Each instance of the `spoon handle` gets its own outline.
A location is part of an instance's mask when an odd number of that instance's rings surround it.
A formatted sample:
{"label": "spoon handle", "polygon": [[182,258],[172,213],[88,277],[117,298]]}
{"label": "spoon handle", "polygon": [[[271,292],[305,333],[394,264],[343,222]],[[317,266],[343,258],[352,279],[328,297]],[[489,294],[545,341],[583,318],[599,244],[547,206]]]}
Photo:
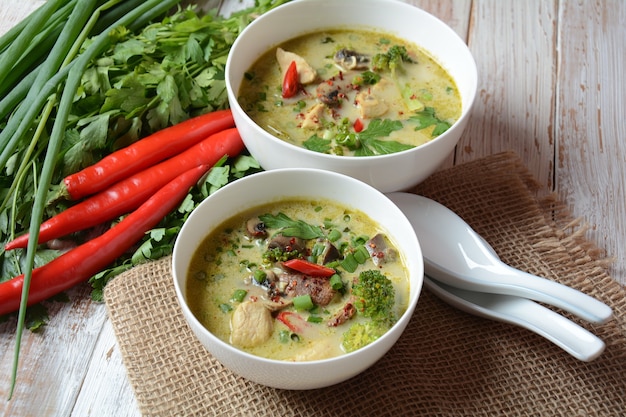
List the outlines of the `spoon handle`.
{"label": "spoon handle", "polygon": [[612,311],[610,307],[596,299],[581,292],[565,285],[521,271],[503,263],[495,268],[479,265],[475,265],[470,276],[451,271],[424,258],[425,273],[440,281],[455,287],[467,290],[522,297],[556,306],[590,322],[599,324],[607,322],[612,316]]}
{"label": "spoon handle", "polygon": [[547,303],[560,308],[588,321],[594,323],[602,324],[610,320],[613,313],[610,307],[598,300],[586,294],[571,287],[516,269],[503,263],[506,267],[511,276],[512,285],[517,285],[532,294],[536,293],[536,296],[530,297],[526,297],[539,301]]}
{"label": "spoon handle", "polygon": [[547,339],[578,359],[584,361],[590,361],[598,357],[606,349],[603,341],[585,329],[565,317],[526,298],[505,295],[474,292],[449,286],[425,276],[424,283],[427,288],[444,301],[461,310],[478,316],[512,324],[525,328]]}

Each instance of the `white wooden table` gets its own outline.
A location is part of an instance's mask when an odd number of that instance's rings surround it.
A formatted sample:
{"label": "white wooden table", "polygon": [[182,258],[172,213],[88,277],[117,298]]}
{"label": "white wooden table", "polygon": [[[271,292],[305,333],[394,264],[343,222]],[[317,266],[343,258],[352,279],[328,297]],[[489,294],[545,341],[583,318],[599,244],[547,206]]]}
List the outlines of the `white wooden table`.
{"label": "white wooden table", "polygon": [[[616,259],[609,273],[619,282],[626,285],[626,121],[626,91],[623,72],[626,65],[626,2],[619,0],[594,1],[552,0],[409,0],[414,4],[436,15],[452,27],[468,42],[477,62],[479,74],[479,89],[473,117],[455,152],[442,167],[461,163],[506,150],[516,151],[535,177],[568,206],[575,217],[581,217],[590,227],[586,236]],[[0,416],[135,416],[139,413],[104,305],[91,302],[87,285],[70,291],[71,302],[50,311],[50,322],[42,334],[24,333],[17,387],[12,401],[7,400],[14,345],[15,321],[0,324]],[[0,0],[0,34],[42,4],[43,0]],[[225,0],[221,9],[225,13],[252,4],[253,0]]]}

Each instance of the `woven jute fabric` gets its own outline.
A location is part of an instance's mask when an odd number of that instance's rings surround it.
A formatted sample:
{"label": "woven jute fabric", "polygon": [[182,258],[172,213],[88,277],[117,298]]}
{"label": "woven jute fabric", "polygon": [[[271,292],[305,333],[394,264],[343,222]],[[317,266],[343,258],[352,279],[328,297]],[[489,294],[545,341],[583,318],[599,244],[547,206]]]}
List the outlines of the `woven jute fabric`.
{"label": "woven jute fabric", "polygon": [[607,274],[608,260],[600,249],[585,238],[585,223],[576,220],[556,198],[541,190],[514,153],[502,153],[436,173],[415,189],[416,193],[435,199],[457,212],[494,247],[504,261],[512,266],[576,288],[601,300],[614,308],[614,318],[605,325],[594,325],[573,319],[605,340],[606,351],[592,363],[579,361],[539,336],[519,327],[475,317],[452,308],[424,289],[411,322],[398,342],[380,361],[363,373],[345,382],[328,388],[306,391],[278,390],[258,385],[233,374],[214,359],[193,336],[178,308],[168,258],[137,267],[111,281],[105,291],[106,303],[125,365],[141,411],[146,416],[512,416],[626,416],[626,291]]}

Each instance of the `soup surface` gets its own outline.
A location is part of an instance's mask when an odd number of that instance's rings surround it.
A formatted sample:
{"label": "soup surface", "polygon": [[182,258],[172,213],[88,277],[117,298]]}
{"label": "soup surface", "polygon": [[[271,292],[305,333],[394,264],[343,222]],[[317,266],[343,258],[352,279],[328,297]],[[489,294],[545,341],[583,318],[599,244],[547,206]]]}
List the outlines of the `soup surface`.
{"label": "soup surface", "polygon": [[413,44],[391,35],[369,30],[338,30],[307,34],[293,39],[272,49],[259,58],[246,73],[239,92],[239,102],[248,115],[265,130],[283,140],[322,153],[352,156],[365,156],[392,153],[418,146],[445,132],[461,115],[461,100],[456,84],[446,71],[425,51]]}
{"label": "soup surface", "polygon": [[387,331],[407,309],[409,294],[409,282],[404,262],[378,225],[362,212],[348,209],[329,201],[316,202],[294,199],[253,208],[226,221],[204,240],[192,258],[186,292],[189,305],[194,314],[205,327],[222,340],[250,353],[272,359],[300,361],[314,360],[337,356],[369,344]]}

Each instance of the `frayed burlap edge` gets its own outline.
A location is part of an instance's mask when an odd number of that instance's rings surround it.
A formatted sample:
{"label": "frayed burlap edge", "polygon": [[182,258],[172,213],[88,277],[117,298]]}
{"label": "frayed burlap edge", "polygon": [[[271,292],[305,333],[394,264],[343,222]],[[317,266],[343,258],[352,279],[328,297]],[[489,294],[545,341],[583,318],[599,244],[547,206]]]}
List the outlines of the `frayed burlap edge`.
{"label": "frayed burlap edge", "polygon": [[513,266],[569,285],[591,294],[610,305],[615,310],[615,318],[603,326],[594,326],[577,321],[606,341],[607,348],[601,357],[590,363],[578,361],[544,339],[524,329],[471,316],[453,309],[424,290],[410,324],[394,348],[369,370],[346,382],[324,389],[309,391],[277,390],[257,385],[234,375],[215,361],[194,338],[179,311],[170,274],[170,257],[137,267],[111,281],[105,290],[105,300],[127,371],[142,413],[147,416],[375,416],[611,416],[626,415],[626,351],[626,293],[607,273],[608,257],[585,237],[586,226],[581,220],[572,218],[565,207],[552,196],[537,197],[538,186],[513,153],[503,153],[436,173],[413,191],[442,202],[457,212],[491,243],[503,260]]}

